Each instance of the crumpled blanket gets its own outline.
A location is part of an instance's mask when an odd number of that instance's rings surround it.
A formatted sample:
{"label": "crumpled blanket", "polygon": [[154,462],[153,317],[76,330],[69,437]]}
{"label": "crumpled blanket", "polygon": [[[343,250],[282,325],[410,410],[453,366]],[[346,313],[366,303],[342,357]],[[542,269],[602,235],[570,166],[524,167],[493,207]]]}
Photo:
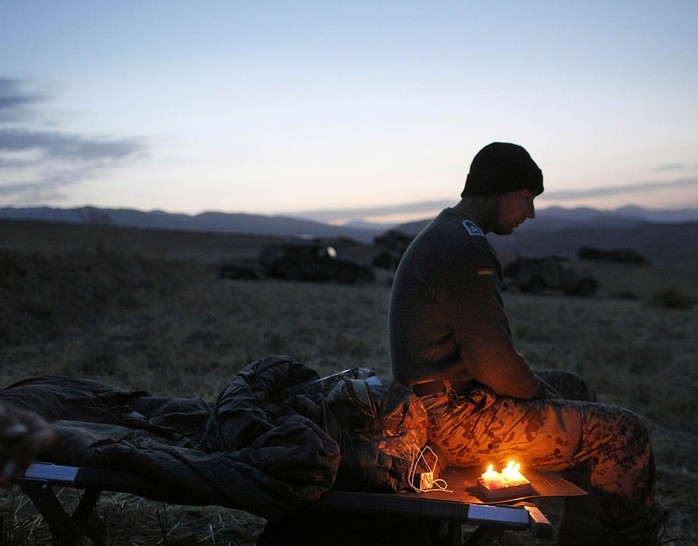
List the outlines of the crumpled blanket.
{"label": "crumpled blanket", "polygon": [[39,458],[58,464],[124,471],[141,477],[159,493],[144,495],[167,502],[196,505],[220,505],[245,510],[271,520],[286,517],[291,510],[317,498],[332,487],[363,490],[398,490],[405,485],[412,450],[426,443],[427,411],[406,387],[393,383],[388,387],[369,370],[358,368],[322,378],[313,370],[287,356],[271,356],[246,366],[223,388],[216,401],[181,397],[156,397],[144,391],[130,391],[85,378],[49,376],[23,380],[0,391],[0,403],[31,410],[49,422],[56,435],[56,442]]}
{"label": "crumpled blanket", "polygon": [[226,386],[217,402],[197,398],[157,397],[143,391],[127,391],[90,379],[50,376],[24,380],[0,391],[0,402],[31,410],[49,421],[58,439],[40,459],[59,464],[128,471],[156,484],[162,492],[156,500],[197,505],[219,505],[246,510],[269,519],[283,517],[293,508],[318,497],[333,486],[340,461],[340,451],[337,442],[310,418],[294,411],[286,401],[300,384],[317,379],[317,373],[288,357],[274,356],[250,364]]}

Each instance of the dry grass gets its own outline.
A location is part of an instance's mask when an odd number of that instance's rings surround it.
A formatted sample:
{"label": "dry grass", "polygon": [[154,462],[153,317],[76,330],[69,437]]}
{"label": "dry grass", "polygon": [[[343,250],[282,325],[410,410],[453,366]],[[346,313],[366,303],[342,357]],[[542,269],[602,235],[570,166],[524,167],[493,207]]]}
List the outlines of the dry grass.
{"label": "dry grass", "polygon": [[[214,397],[239,368],[261,357],[285,352],[325,374],[354,366],[367,366],[388,378],[387,313],[389,290],[385,283],[351,286],[270,281],[234,281],[218,279],[216,265],[237,248],[240,256],[248,254],[255,239],[244,238],[237,247],[231,236],[215,248],[200,235],[201,260],[196,260],[196,243],[186,240],[185,260],[169,262],[176,253],[177,237],[147,255],[148,235],[141,233],[138,253],[109,232],[113,244],[82,245],[82,252],[63,252],[57,237],[52,243],[52,251],[3,253],[0,260],[0,374],[3,386],[26,377],[56,372],[98,378],[119,386],[149,390],[152,394]],[[672,512],[667,534],[683,545],[698,542],[698,504],[694,492],[698,487],[698,423],[697,308],[670,309],[652,304],[652,293],[671,287],[689,299],[695,297],[695,284],[683,273],[646,269],[627,271],[627,282],[618,279],[625,269],[606,273],[599,296],[588,300],[551,293],[539,297],[507,292],[505,296],[518,346],[535,366],[577,371],[591,381],[605,401],[622,404],[640,413],[649,423],[657,455],[660,499]],[[265,522],[242,511],[169,506],[122,494],[103,495],[99,509],[110,530],[110,544],[252,544]],[[0,499],[2,526],[0,544],[50,544],[48,531],[24,497],[7,489]],[[614,298],[619,286],[633,292],[634,297]],[[523,534],[521,543],[536,544]]]}

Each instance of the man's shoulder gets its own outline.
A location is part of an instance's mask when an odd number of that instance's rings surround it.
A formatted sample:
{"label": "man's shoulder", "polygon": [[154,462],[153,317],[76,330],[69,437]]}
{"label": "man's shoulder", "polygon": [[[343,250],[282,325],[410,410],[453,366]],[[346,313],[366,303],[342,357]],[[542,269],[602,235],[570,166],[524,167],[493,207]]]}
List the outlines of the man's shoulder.
{"label": "man's shoulder", "polygon": [[455,267],[461,268],[469,264],[476,266],[484,264],[493,264],[496,260],[493,250],[483,232],[479,226],[455,211],[451,214],[447,208],[433,220],[419,235],[408,249],[403,259],[411,267],[425,268],[431,270]]}
{"label": "man's shoulder", "polygon": [[484,231],[474,222],[456,211],[452,209],[445,209],[425,228],[421,235],[430,240],[438,239],[440,244],[442,245],[451,243],[455,245],[472,245],[476,247],[487,248],[489,245]]}

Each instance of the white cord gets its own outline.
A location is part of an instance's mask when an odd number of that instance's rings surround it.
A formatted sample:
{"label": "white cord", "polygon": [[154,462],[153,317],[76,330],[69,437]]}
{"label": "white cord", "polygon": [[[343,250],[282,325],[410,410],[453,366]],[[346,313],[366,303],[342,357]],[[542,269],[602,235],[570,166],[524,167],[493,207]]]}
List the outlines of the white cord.
{"label": "white cord", "polygon": [[[412,454],[412,458],[408,478],[410,487],[416,492],[426,492],[436,490],[447,492],[452,492],[447,489],[448,485],[446,481],[442,479],[420,480],[418,485],[415,485],[417,470],[420,462],[423,462],[427,472],[433,477],[436,471],[438,460],[437,454],[428,446],[420,450],[418,446],[413,445]],[[433,464],[430,466],[424,454],[431,454],[433,457]],[[424,484],[425,480],[429,483]]]}

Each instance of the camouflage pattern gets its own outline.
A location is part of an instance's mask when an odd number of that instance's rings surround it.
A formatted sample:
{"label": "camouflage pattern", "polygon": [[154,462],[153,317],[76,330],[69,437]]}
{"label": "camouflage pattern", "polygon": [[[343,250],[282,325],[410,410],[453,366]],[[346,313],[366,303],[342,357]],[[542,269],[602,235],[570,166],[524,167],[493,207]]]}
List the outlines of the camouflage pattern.
{"label": "camouflage pattern", "polygon": [[502,466],[513,459],[525,466],[558,472],[576,469],[587,476],[590,491],[600,510],[599,516],[609,539],[609,544],[646,544],[652,531],[644,528],[653,504],[655,475],[653,457],[647,429],[633,412],[622,408],[595,402],[595,395],[578,376],[561,372],[536,372],[550,388],[551,395],[559,398],[524,400],[499,396],[480,384],[470,384],[449,394],[422,398],[429,415],[429,442],[441,450],[451,465],[474,466]]}

